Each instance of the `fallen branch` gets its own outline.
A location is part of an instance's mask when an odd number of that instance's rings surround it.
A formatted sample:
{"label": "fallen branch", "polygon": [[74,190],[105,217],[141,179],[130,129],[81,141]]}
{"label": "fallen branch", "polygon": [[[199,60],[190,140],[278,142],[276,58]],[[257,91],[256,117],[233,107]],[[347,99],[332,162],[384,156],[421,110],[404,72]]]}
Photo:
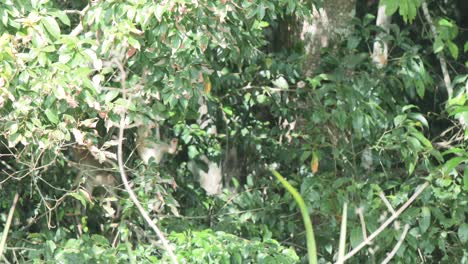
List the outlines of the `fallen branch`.
{"label": "fallen branch", "polygon": [[[130,185],[124,168],[123,155],[123,148],[122,144],[124,136],[125,124],[125,111],[122,112],[120,122],[118,144],[118,165],[122,181],[127,192],[130,198],[135,205],[142,216],[147,223],[155,232],[162,243],[164,248],[170,256],[172,263],[178,263],[177,259],[172,250],[167,240],[162,232],[156,225],[150,217],[139,201],[137,197],[132,189]],[[115,61],[120,71],[121,76],[122,96],[123,100],[126,100],[126,73],[122,64],[118,61]]]}
{"label": "fallen branch", "polygon": [[423,191],[429,184],[430,183],[426,182],[418,189],[417,189],[415,193],[409,198],[407,202],[403,205],[389,218],[375,231],[366,239],[362,242],[355,248],[347,254],[344,257],[343,261],[344,261],[352,257],[364,247],[367,245],[381,233],[387,227],[406,209],[411,205],[414,201]]}
{"label": "fallen branch", "polygon": [[7,238],[9,229],[13,218],[13,216],[17,202],[19,198],[19,196],[17,192],[14,197],[13,202],[8,215],[7,220],[5,227],[3,231],[2,237],[0,243],[0,255],[3,259],[3,253]]}

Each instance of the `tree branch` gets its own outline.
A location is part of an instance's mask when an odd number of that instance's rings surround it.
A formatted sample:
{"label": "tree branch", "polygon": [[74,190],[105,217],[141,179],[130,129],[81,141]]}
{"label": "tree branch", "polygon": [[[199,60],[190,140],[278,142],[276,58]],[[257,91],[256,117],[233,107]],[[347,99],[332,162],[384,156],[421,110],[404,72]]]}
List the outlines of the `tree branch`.
{"label": "tree branch", "polygon": [[[164,248],[170,256],[172,263],[178,263],[177,259],[172,250],[167,240],[162,232],[153,221],[148,214],[139,201],[136,195],[132,189],[130,185],[124,168],[123,153],[123,146],[124,131],[126,126],[125,123],[125,110],[121,115],[120,125],[119,129],[118,152],[118,165],[122,181],[126,190],[128,193],[130,198],[137,208],[140,213],[144,219],[148,224],[155,232],[162,243]],[[126,73],[123,66],[121,62],[114,60],[120,70],[121,78],[122,94],[123,100],[127,100],[126,89]]]}
{"label": "tree branch", "polygon": [[390,262],[390,261],[394,256],[395,255],[402,244],[405,238],[410,226],[408,225],[410,224],[406,224],[404,229],[399,240],[392,250],[384,260],[382,263],[382,264],[386,264]]}
{"label": "tree branch", "polygon": [[[441,52],[436,54],[439,60],[443,76],[444,83],[448,94],[449,99],[451,98],[453,94],[453,90],[449,73],[447,67],[447,63],[443,54]],[[429,25],[433,35],[434,39],[437,37],[437,31],[435,26],[430,15],[426,1],[422,1],[422,8],[425,18]]]}
{"label": "tree branch", "polygon": [[74,36],[75,37],[79,35],[84,29],[83,24],[83,18],[86,13],[90,8],[90,7],[89,3],[84,9],[80,11],[76,10],[66,10],[65,12],[68,14],[72,13],[77,14],[79,14],[80,18],[80,22],[78,24],[72,31],[70,34],[70,36]]}
{"label": "tree branch", "polygon": [[19,198],[19,196],[17,192],[14,197],[13,202],[8,215],[6,224],[5,225],[0,243],[0,256],[4,257],[3,256],[3,253],[7,238],[9,229],[12,221],[13,220],[13,216],[17,202]]}
{"label": "tree branch", "polygon": [[347,254],[344,257],[343,261],[347,260],[353,256],[374,239],[389,225],[406,209],[411,205],[414,201],[423,191],[429,184],[430,183],[426,182],[421,186],[419,187],[413,195],[409,198],[407,202],[403,205],[389,218],[375,231],[366,239],[362,242],[355,248]]}

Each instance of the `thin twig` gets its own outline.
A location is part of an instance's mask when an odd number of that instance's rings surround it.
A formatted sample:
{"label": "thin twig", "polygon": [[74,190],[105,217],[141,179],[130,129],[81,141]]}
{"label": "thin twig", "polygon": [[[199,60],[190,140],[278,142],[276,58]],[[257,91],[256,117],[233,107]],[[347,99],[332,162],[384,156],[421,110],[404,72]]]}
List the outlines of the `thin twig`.
{"label": "thin twig", "polygon": [[419,187],[413,195],[409,198],[407,202],[403,205],[389,218],[375,231],[366,239],[362,242],[360,244],[347,254],[345,256],[343,261],[348,259],[355,255],[358,252],[364,247],[367,245],[383,231],[389,225],[406,209],[411,205],[414,201],[424,190],[428,185],[429,187],[429,182],[425,182],[422,186]]}
{"label": "thin twig", "polygon": [[[125,126],[125,110],[121,115],[120,126],[119,130],[118,151],[117,155],[118,157],[118,165],[122,181],[129,196],[132,201],[135,205],[142,216],[149,226],[154,230],[158,237],[161,241],[166,251],[169,255],[171,259],[172,263],[178,263],[177,259],[172,250],[167,240],[162,232],[153,221],[148,214],[139,201],[137,197],[132,189],[130,185],[124,168],[123,155],[123,142]],[[123,100],[127,100],[126,89],[126,73],[122,64],[119,61],[115,61],[120,71],[121,76],[122,96]]]}
{"label": "thin twig", "polygon": [[379,196],[383,201],[385,205],[386,205],[388,210],[393,214],[395,214],[395,211],[388,200],[385,196],[383,192],[379,192]]}
{"label": "thin twig", "polygon": [[7,238],[9,229],[13,218],[13,216],[17,202],[19,198],[19,196],[17,192],[14,197],[13,202],[8,215],[7,220],[5,227],[3,231],[2,237],[0,243],[0,256],[4,257],[3,256],[3,253]]}
{"label": "thin twig", "polygon": [[359,217],[361,225],[362,233],[364,241],[366,238],[367,240],[367,233],[365,221],[362,208],[360,206],[357,210],[357,213]]}
{"label": "thin twig", "polygon": [[383,261],[382,264],[386,264],[390,262],[390,261],[395,255],[402,244],[406,236],[410,226],[408,225],[410,224],[406,224],[400,238],[397,243],[392,250]]}

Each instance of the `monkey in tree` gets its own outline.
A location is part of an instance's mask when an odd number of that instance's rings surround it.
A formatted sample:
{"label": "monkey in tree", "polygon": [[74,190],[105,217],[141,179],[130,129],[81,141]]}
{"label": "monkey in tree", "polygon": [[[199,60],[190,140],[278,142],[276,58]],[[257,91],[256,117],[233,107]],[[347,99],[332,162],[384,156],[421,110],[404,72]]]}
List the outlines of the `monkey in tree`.
{"label": "monkey in tree", "polygon": [[75,148],[73,151],[73,155],[79,166],[80,172],[75,180],[75,186],[83,182],[84,188],[87,192],[91,198],[96,187],[102,187],[108,191],[112,196],[116,196],[114,190],[117,185],[117,181],[113,174],[110,170],[110,168],[106,169],[105,167],[113,166],[115,165],[111,161],[107,160],[102,164],[91,154],[89,150]]}
{"label": "monkey in tree", "polygon": [[178,140],[175,138],[172,139],[169,144],[165,142],[160,142],[159,128],[156,124],[156,139],[158,143],[150,140],[151,137],[153,137],[152,132],[152,126],[139,126],[137,132],[137,152],[140,157],[147,166],[150,162],[151,158],[153,158],[155,163],[160,164],[165,154],[175,154],[177,150]]}
{"label": "monkey in tree", "polygon": [[200,158],[201,161],[205,163],[207,167],[207,171],[205,171],[193,161],[188,162],[188,168],[196,178],[198,178],[201,187],[206,191],[207,195],[217,195],[221,193],[222,187],[222,170],[221,165],[209,160],[204,154]]}

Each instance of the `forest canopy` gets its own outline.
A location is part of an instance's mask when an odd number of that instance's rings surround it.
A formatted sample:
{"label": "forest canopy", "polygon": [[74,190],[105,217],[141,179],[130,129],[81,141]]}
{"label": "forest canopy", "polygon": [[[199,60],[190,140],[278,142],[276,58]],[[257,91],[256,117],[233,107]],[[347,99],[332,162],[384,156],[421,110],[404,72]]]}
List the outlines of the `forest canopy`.
{"label": "forest canopy", "polygon": [[137,0],[0,0],[0,263],[390,263],[468,263],[468,167],[468,1],[459,0],[298,0],[169,0],[159,1]]}

